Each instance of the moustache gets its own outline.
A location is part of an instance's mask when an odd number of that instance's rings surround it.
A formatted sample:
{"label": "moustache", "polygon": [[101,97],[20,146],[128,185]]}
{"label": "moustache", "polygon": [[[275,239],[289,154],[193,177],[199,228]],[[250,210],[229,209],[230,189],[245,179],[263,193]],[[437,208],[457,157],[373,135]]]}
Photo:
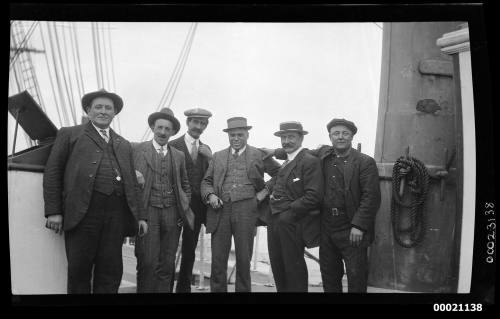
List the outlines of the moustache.
{"label": "moustache", "polygon": [[285,143],[281,145],[283,146],[281,147],[286,148],[293,147],[293,145],[289,143]]}
{"label": "moustache", "polygon": [[164,135],[156,135],[161,138],[165,138],[168,136]]}

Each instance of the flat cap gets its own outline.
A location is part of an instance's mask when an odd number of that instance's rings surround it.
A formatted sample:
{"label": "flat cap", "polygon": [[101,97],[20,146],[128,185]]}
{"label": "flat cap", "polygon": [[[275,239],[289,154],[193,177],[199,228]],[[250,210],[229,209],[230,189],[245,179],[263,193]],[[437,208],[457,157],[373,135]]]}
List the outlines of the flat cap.
{"label": "flat cap", "polygon": [[333,118],[327,125],[327,131],[330,132],[330,129],[334,126],[338,125],[342,125],[345,126],[351,130],[353,135],[356,134],[357,130],[357,128],[354,123],[345,119],[341,119]]}
{"label": "flat cap", "polygon": [[189,109],[184,112],[184,115],[189,118],[190,117],[194,117],[207,118],[207,119],[211,117],[212,115],[213,114],[209,111],[205,109],[201,108],[192,108],[194,109]]}

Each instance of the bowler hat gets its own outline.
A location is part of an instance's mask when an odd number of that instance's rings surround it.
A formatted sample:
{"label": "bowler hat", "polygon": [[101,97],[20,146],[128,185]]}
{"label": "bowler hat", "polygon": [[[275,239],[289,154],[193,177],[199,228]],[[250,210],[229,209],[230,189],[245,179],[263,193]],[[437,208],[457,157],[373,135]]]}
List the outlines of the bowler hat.
{"label": "bowler hat", "polygon": [[275,136],[280,136],[284,133],[291,132],[296,132],[301,134],[304,135],[308,134],[308,132],[303,130],[302,124],[300,122],[294,121],[287,121],[289,122],[284,122],[280,123],[280,130],[274,133]]}
{"label": "bowler hat", "polygon": [[105,97],[110,98],[113,102],[115,109],[117,115],[122,109],[123,105],[123,101],[121,97],[114,93],[106,91],[105,89],[102,89],[97,91],[88,93],[83,96],[81,100],[82,106],[85,113],[87,113],[87,108],[90,107],[93,100],[98,97]]}
{"label": "bowler hat", "polygon": [[351,130],[353,135],[356,134],[357,130],[357,128],[354,123],[345,119],[341,119],[333,118],[327,125],[327,129],[329,133],[332,126],[341,125],[345,126]]}
{"label": "bowler hat", "polygon": [[232,129],[242,128],[248,130],[252,128],[252,126],[248,126],[247,123],[247,119],[243,117],[232,117],[227,120],[228,127],[222,131],[227,132]]}
{"label": "bowler hat", "polygon": [[204,118],[209,119],[212,115],[213,114],[209,111],[202,108],[194,108],[192,109],[186,110],[184,113],[185,116],[189,118],[191,117]]}
{"label": "bowler hat", "polygon": [[167,108],[162,108],[159,112],[155,112],[149,115],[148,119],[148,123],[150,127],[152,127],[157,119],[165,119],[171,121],[174,127],[174,136],[178,132],[180,128],[180,124],[178,120],[175,117],[173,112],[170,108],[166,107]]}

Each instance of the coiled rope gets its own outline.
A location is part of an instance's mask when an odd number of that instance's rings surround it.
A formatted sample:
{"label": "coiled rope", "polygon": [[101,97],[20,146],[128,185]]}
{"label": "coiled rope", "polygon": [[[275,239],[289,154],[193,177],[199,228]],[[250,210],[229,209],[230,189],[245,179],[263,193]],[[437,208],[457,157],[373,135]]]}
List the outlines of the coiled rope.
{"label": "coiled rope", "polygon": [[[428,190],[429,179],[429,175],[425,166],[422,162],[415,158],[407,156],[402,156],[394,163],[392,177],[391,221],[392,225],[394,238],[399,245],[406,248],[411,248],[416,246],[423,241],[425,234],[426,222],[424,214],[424,205]],[[403,177],[406,182],[406,189],[409,193],[411,198],[410,203],[404,203],[402,197],[399,192]],[[403,213],[403,208],[406,208],[408,218],[405,219],[405,223],[410,225],[407,227],[402,227]]]}

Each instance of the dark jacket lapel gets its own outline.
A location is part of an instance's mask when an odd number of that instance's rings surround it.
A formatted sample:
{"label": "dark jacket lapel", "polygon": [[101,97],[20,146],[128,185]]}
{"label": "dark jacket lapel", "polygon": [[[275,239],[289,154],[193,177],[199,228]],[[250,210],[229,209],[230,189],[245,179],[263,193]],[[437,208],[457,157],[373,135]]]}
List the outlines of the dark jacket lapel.
{"label": "dark jacket lapel", "polygon": [[357,154],[354,153],[357,151],[351,148],[346,165],[344,167],[344,184],[346,189],[350,189],[350,184],[354,172],[354,168],[356,164],[358,159]]}
{"label": "dark jacket lapel", "polygon": [[147,164],[153,169],[154,172],[155,168],[153,161],[155,155],[156,157],[156,151],[153,146],[152,141],[148,141],[144,146],[143,151],[143,155]]}
{"label": "dark jacket lapel", "polygon": [[85,135],[86,135],[91,139],[102,149],[104,148],[104,144],[105,142],[102,137],[101,137],[97,131],[93,126],[93,124],[89,121],[86,126],[84,132],[85,130]]}
{"label": "dark jacket lapel", "polygon": [[285,179],[288,180],[289,176],[303,156],[305,149],[302,149],[292,161],[290,162],[283,168],[285,176]]}

